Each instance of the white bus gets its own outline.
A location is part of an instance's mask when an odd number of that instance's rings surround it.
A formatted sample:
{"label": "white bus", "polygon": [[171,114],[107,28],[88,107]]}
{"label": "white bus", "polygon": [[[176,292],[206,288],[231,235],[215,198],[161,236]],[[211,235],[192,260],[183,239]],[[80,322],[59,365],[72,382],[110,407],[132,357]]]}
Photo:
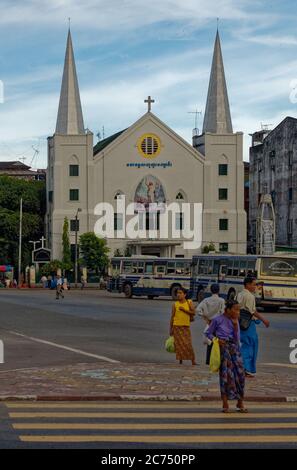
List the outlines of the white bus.
{"label": "white bus", "polygon": [[257,304],[272,311],[284,306],[297,307],[297,256],[283,254],[279,255],[278,254],[270,256],[250,255],[199,255],[193,257],[191,280],[191,297],[199,301],[205,296],[210,294],[210,285],[215,282],[219,282],[221,295],[227,299],[234,298],[239,291],[243,289],[243,280],[248,275],[252,275],[256,278],[258,287],[256,295]]}
{"label": "white bus", "polygon": [[180,258],[165,258],[141,256],[139,257],[134,256],[130,257],[115,257],[111,259],[107,291],[114,292],[124,293],[127,298],[134,296],[146,296],[151,299],[155,297],[164,296],[171,296],[174,300],[176,297],[176,292],[179,287],[190,288],[191,265],[192,259]]}

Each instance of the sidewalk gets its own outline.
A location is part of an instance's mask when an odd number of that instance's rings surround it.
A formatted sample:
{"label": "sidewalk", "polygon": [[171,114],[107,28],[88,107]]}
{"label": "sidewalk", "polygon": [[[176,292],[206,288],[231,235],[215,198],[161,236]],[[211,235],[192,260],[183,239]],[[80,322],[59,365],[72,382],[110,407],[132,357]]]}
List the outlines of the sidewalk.
{"label": "sidewalk", "polygon": [[[101,362],[62,367],[25,369],[0,372],[0,400],[10,399],[57,400],[94,400],[98,399],[123,400],[219,400],[218,374],[211,374],[206,366],[199,366],[193,367],[188,365],[156,364],[139,363],[135,364],[106,364]],[[272,365],[259,365],[258,376],[253,379],[247,379],[246,386],[246,399],[250,401],[297,401],[297,366],[280,364]]]}

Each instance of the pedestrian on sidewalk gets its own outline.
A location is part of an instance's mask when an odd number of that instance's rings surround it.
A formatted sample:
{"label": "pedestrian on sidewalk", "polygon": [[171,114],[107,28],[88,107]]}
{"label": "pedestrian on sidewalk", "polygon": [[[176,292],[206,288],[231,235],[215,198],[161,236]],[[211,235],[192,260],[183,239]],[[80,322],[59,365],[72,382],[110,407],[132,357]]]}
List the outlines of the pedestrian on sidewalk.
{"label": "pedestrian on sidewalk", "polygon": [[48,280],[46,276],[44,274],[41,278],[41,281],[43,288],[47,288],[48,286]]}
{"label": "pedestrian on sidewalk", "polygon": [[257,286],[255,277],[249,276],[244,279],[244,290],[237,294],[237,299],[240,305],[240,309],[250,312],[251,318],[250,324],[247,330],[241,330],[241,350],[243,358],[246,377],[253,378],[256,373],[256,365],[258,350],[258,336],[256,326],[262,322],[267,329],[270,325],[270,322],[266,319],[257,311],[256,306],[255,294]]}
{"label": "pedestrian on sidewalk", "polygon": [[184,359],[192,361],[192,365],[196,365],[195,359],[195,355],[192,343],[190,327],[190,322],[194,320],[195,312],[195,308],[192,301],[187,299],[187,291],[183,288],[179,288],[177,292],[177,301],[173,304],[170,325],[170,336],[174,336],[174,342],[176,355],[176,359],[182,364]]}
{"label": "pedestrian on sidewalk", "polygon": [[237,411],[244,413],[248,412],[243,403],[244,396],[245,376],[242,356],[240,349],[240,333],[239,322],[240,308],[239,303],[235,300],[226,301],[226,305],[224,313],[213,319],[206,334],[208,338],[212,341],[214,337],[218,338],[220,347],[221,363],[219,371],[220,383],[220,389],[223,406],[222,412],[229,413],[229,405],[228,400],[237,400]]}
{"label": "pedestrian on sidewalk", "polygon": [[212,342],[207,338],[206,333],[207,332],[212,320],[217,316],[223,314],[225,310],[225,302],[223,298],[219,297],[220,288],[219,284],[216,283],[211,285],[210,290],[212,295],[206,298],[198,304],[197,311],[198,315],[202,317],[206,323],[206,327],[203,333],[204,342],[207,346],[206,359],[206,364],[209,365],[210,357],[212,346]]}
{"label": "pedestrian on sidewalk", "polygon": [[60,275],[57,275],[56,280],[56,300],[59,300],[60,297],[64,298],[63,287],[63,281]]}

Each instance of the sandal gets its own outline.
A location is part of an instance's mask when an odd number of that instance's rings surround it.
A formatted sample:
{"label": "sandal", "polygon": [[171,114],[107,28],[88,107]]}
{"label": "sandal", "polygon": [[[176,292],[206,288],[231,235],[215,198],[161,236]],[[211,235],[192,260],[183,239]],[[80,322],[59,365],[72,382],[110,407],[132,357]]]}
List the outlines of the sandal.
{"label": "sandal", "polygon": [[228,408],[223,408],[222,411],[222,413],[230,413],[230,409]]}
{"label": "sandal", "polygon": [[237,412],[242,413],[248,413],[248,409],[244,407],[242,408],[237,407],[236,410]]}

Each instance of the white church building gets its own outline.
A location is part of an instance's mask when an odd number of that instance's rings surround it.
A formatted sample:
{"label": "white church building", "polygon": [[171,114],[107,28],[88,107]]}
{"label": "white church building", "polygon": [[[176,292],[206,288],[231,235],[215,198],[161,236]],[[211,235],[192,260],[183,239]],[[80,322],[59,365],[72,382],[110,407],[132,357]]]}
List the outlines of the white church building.
{"label": "white church building", "polygon": [[[202,134],[194,137],[192,146],[151,112],[153,101],[150,96],[146,101],[147,112],[126,129],[100,141],[94,146],[92,132],[85,130],[70,30],[68,36],[57,121],[55,134],[48,138],[47,201],[47,236],[52,259],[61,259],[63,222],[66,216],[70,222],[70,239],[73,246],[75,242],[75,228],[81,234],[94,231],[98,217],[94,208],[101,203],[109,203],[114,209],[113,222],[114,236],[107,239],[111,257],[118,249],[122,254],[127,250],[134,255],[155,255],[165,257],[189,257],[200,252],[204,246],[213,243],[217,251],[242,254],[246,252],[246,214],[244,210],[243,137],[241,132],[233,133],[219,34],[216,37]],[[167,205],[175,203],[180,207],[185,203],[200,204],[201,209],[200,246],[193,249],[185,246],[184,225],[189,223],[181,210],[173,215],[171,223],[181,236],[164,235],[160,230],[158,212],[153,214],[146,208],[152,203]],[[135,213],[139,218],[139,227],[146,236],[131,238],[124,232],[125,217],[116,210],[117,204],[124,197],[127,204],[135,203]],[[155,230],[153,234],[148,229],[153,217]],[[190,218],[190,225],[193,226],[194,211]]]}

